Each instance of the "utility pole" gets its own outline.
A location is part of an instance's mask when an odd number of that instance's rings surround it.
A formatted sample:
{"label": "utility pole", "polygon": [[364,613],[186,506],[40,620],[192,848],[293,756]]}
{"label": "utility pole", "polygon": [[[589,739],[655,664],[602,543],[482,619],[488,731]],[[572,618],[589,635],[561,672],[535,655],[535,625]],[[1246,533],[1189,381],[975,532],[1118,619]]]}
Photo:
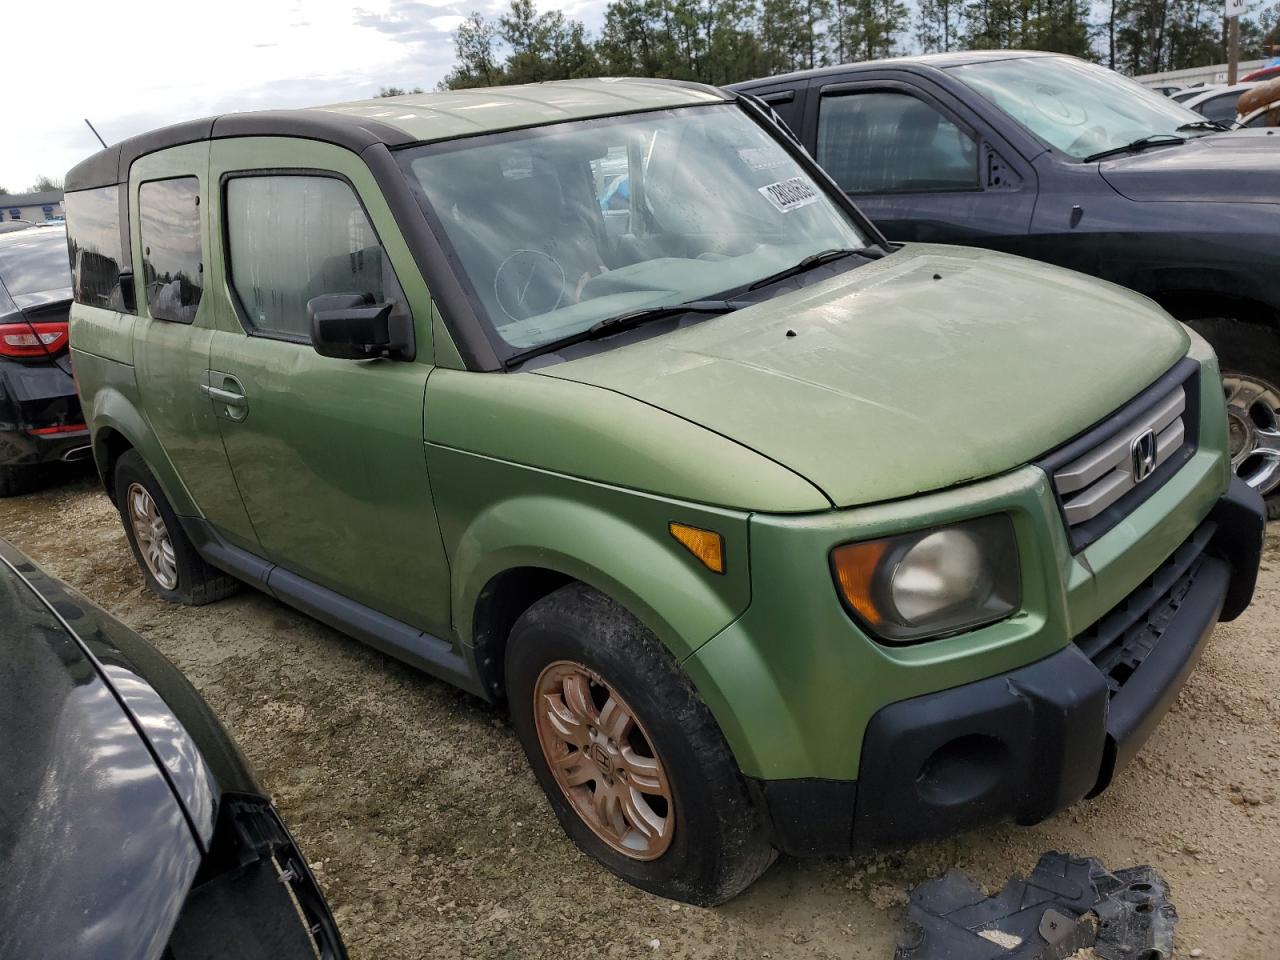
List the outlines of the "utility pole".
{"label": "utility pole", "polygon": [[1227,20],[1228,32],[1228,61],[1227,84],[1232,85],[1237,84],[1240,40],[1239,15],[1246,11],[1247,0],[1225,0],[1224,14]]}

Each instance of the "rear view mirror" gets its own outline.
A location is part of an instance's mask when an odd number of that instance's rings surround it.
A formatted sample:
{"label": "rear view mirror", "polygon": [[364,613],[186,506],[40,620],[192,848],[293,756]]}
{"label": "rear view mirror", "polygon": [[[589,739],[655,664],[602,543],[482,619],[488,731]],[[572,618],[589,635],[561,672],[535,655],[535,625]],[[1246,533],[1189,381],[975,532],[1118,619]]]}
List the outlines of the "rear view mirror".
{"label": "rear view mirror", "polygon": [[389,356],[398,357],[410,350],[411,345],[402,341],[404,337],[393,335],[391,314],[393,306],[390,302],[377,303],[371,294],[344,294],[326,294],[312,298],[307,305],[312,346],[320,355],[342,359],[368,359]]}

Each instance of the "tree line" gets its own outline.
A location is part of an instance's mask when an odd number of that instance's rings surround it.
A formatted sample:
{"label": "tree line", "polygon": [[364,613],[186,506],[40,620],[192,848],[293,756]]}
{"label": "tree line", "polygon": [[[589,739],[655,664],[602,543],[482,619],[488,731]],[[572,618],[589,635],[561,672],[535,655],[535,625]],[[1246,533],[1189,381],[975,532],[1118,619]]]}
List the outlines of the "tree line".
{"label": "tree line", "polygon": [[[1226,31],[1221,0],[1108,0],[1097,16],[1091,0],[918,0],[914,10],[903,0],[614,0],[608,5],[599,35],[592,35],[582,22],[555,10],[538,13],[531,0],[511,0],[508,9],[494,18],[474,13],[455,32],[456,64],[439,88],[451,89],[607,75],[641,75],[719,84],[820,66],[919,52],[1011,48],[1049,50],[1087,58],[1132,75],[1208,65],[1225,61]],[[1241,22],[1241,60],[1269,56],[1280,41],[1280,2],[1271,1]]]}

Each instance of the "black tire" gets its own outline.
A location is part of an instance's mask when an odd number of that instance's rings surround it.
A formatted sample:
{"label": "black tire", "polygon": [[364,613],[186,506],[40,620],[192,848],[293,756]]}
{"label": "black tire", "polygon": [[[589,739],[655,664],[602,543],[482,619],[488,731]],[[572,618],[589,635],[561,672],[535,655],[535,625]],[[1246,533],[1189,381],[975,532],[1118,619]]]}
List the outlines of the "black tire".
{"label": "black tire", "polygon": [[[625,881],[659,896],[709,907],[734,897],[758,878],[777,856],[767,842],[759,811],[714,719],[685,674],[659,640],[620,605],[583,584],[569,584],[535,603],[518,619],[510,635],[506,657],[506,682],[513,724],[531,764],[563,829],[583,850]],[[545,667],[557,661],[575,661],[597,674],[628,704],[662,761],[674,800],[675,826],[668,848],[654,860],[638,860],[620,852],[601,839],[576,811],[554,777],[540,743],[534,712],[534,690]]]}
{"label": "black tire", "polygon": [[[157,481],[137,451],[129,450],[120,456],[115,467],[113,489],[128,541],[136,561],[151,592],[164,601],[192,606],[205,605],[233,594],[241,586],[237,580],[206,563],[189,540]],[[173,549],[176,584],[170,588],[163,585],[150,570],[144,558],[130,515],[128,492],[137,483],[149,494],[159,513]]]}
{"label": "black tire", "polygon": [[[1189,320],[1188,325],[1207,340],[1213,347],[1218,356],[1220,369],[1224,377],[1237,374],[1267,383],[1280,392],[1280,332],[1275,328],[1224,317]],[[1280,519],[1280,486],[1268,493],[1265,499],[1269,519]]]}
{"label": "black tire", "polygon": [[33,466],[16,466],[6,465],[0,467],[0,498],[5,498],[22,495],[38,489],[43,486],[47,478],[47,473],[39,467]]}

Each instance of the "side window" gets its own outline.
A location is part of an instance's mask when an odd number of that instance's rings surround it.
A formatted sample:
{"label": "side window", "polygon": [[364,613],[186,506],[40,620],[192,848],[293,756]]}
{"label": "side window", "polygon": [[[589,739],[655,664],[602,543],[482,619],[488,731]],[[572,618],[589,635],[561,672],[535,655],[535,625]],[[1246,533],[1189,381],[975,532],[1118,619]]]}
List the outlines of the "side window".
{"label": "side window", "polygon": [[122,312],[126,309],[122,295],[120,273],[128,270],[128,248],[124,242],[121,228],[120,189],[115,185],[68,193],[64,198],[67,226],[67,234],[74,300],[82,304]]}
{"label": "side window", "polygon": [[183,323],[193,322],[202,295],[203,281],[203,260],[199,208],[199,182],[194,176],[143,183],[139,189],[139,226],[143,249],[143,268],[146,299],[151,315],[158,319]]}
{"label": "side window", "polygon": [[977,150],[974,140],[930,105],[908,94],[879,91],[823,97],[820,105],[816,159],[848,193],[903,193],[977,189],[978,185]]}
{"label": "side window", "polygon": [[1234,121],[1237,115],[1236,108],[1240,95],[1238,91],[1209,98],[1201,103],[1194,109],[1208,119],[1228,124]]}
{"label": "side window", "polygon": [[235,176],[226,183],[225,201],[228,256],[231,284],[242,309],[243,318],[254,332],[285,339],[310,341],[307,301],[320,295],[347,293],[368,295],[375,302],[393,302],[392,317],[409,317],[404,295],[374,231],[350,185],[336,177],[300,175]]}

